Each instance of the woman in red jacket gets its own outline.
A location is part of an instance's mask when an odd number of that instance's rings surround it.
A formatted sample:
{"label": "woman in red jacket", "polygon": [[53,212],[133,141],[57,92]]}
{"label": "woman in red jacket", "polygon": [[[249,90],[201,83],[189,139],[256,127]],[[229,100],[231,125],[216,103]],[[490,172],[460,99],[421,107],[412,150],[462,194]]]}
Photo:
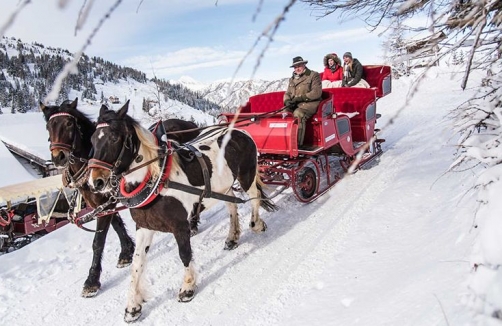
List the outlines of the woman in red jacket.
{"label": "woman in red jacket", "polygon": [[341,65],[341,61],[335,53],[327,54],[324,58],[324,64],[325,68],[323,72],[322,79],[322,87],[326,88],[341,87],[341,82],[343,78],[343,69]]}

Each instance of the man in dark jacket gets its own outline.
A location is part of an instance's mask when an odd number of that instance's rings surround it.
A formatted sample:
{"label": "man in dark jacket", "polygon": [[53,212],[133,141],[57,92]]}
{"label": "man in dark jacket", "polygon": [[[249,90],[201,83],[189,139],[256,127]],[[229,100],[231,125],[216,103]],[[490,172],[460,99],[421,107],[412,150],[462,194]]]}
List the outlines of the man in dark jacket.
{"label": "man in dark jacket", "polygon": [[295,68],[293,74],[289,81],[288,87],[284,95],[284,104],[287,110],[293,112],[294,117],[298,118],[299,122],[298,131],[298,147],[302,146],[305,133],[306,120],[313,116],[316,112],[322,96],[322,90],[321,79],[319,73],[311,70],[306,67],[308,61],[299,56],[293,58],[293,63],[291,68]]}
{"label": "man in dark jacket", "polygon": [[342,87],[356,87],[369,88],[370,86],[364,79],[364,72],[362,64],[360,63],[358,59],[352,57],[352,55],[349,51],[343,54],[344,66],[344,76],[342,82]]}

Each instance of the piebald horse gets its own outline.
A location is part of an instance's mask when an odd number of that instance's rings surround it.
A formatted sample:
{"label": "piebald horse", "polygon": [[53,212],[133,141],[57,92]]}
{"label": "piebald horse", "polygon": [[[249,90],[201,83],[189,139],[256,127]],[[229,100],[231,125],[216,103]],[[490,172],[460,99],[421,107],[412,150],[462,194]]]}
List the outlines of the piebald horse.
{"label": "piebald horse", "polygon": [[[266,224],[259,216],[260,205],[268,211],[276,210],[276,206],[263,192],[257,164],[257,149],[253,140],[247,133],[237,130],[231,131],[220,126],[208,128],[192,141],[178,148],[159,142],[152,132],[144,128],[127,114],[128,102],[117,113],[104,106],[100,110],[97,127],[92,137],[93,156],[89,163],[90,171],[89,184],[92,190],[104,194],[115,193],[121,201],[130,201],[131,215],[136,224],[136,246],[132,266],[132,276],[124,319],[128,322],[135,321],[140,317],[144,298],[144,290],[141,286],[146,258],[155,231],[172,233],[178,245],[179,253],[185,270],[182,284],[178,294],[178,302],[190,302],[195,295],[196,279],[190,241],[190,232],[188,220],[190,209],[201,202],[207,209],[222,198],[207,197],[208,193],[224,194],[230,216],[230,226],[224,249],[235,249],[241,233],[237,207],[232,187],[236,179],[249,197],[252,207],[250,227],[256,234],[266,230]],[[152,184],[158,184],[158,188],[151,192],[154,198],[145,199],[141,194],[146,187]],[[175,185],[187,185],[187,189],[180,190]],[[192,154],[198,159],[185,159]]]}
{"label": "piebald horse", "polygon": [[[87,205],[94,208],[109,201],[110,194],[91,192],[87,182],[89,171],[87,165],[92,146],[91,137],[96,129],[95,124],[87,116],[77,109],[78,98],[73,101],[68,100],[58,105],[47,106],[40,102],[40,108],[44,116],[49,136],[51,159],[55,166],[63,170],[63,182],[66,186],[78,189]],[[106,239],[110,224],[117,233],[121,246],[117,267],[122,268],[131,264],[135,245],[128,233],[118,212],[98,218],[97,227],[92,246],[93,250],[93,257],[89,273],[85,281],[81,295],[85,297],[94,297],[101,287],[100,278],[102,269],[101,262]],[[180,143],[188,141],[196,137],[200,133],[195,123],[178,119],[170,119],[163,121],[164,128],[169,132],[169,138]],[[196,228],[198,219],[198,215],[191,218],[192,234],[196,233]],[[177,133],[178,131],[189,131],[187,132]]]}

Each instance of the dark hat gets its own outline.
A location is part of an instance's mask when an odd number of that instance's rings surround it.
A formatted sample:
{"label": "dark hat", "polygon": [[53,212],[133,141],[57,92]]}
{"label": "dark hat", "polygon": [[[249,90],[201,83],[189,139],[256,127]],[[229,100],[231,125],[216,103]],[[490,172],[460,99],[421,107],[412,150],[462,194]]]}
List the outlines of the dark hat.
{"label": "dark hat", "polygon": [[345,52],[343,56],[344,58],[347,57],[351,58],[352,59],[353,58],[351,52]]}
{"label": "dark hat", "polygon": [[291,66],[289,67],[292,68],[299,64],[307,64],[308,62],[308,61],[303,59],[301,56],[298,56],[293,58],[293,62]]}

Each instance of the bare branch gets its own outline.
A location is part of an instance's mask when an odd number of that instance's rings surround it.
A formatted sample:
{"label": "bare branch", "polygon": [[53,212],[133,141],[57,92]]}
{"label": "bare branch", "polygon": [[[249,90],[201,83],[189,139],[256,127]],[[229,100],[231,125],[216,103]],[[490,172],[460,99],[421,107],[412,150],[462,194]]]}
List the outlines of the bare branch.
{"label": "bare branch", "polygon": [[72,61],[68,62],[63,69],[58,75],[54,84],[53,85],[51,90],[45,98],[44,102],[54,101],[57,99],[63,80],[72,72],[76,71],[77,64],[81,56],[85,51],[90,44],[95,35],[96,35],[104,23],[111,15],[117,7],[121,4],[122,0],[117,0],[109,9],[101,19],[91,33],[82,47],[80,51],[76,52],[73,57]]}
{"label": "bare branch", "polygon": [[8,28],[13,24],[17,16],[25,6],[32,2],[30,1],[32,0],[26,0],[22,2],[17,8],[8,18],[4,25],[0,28],[0,36],[3,36]]}
{"label": "bare branch", "polygon": [[77,31],[81,29],[85,22],[92,7],[93,6],[94,0],[90,0],[89,4],[87,6],[87,0],[84,0],[81,8],[80,9],[77,21],[75,28],[75,35],[77,35]]}

